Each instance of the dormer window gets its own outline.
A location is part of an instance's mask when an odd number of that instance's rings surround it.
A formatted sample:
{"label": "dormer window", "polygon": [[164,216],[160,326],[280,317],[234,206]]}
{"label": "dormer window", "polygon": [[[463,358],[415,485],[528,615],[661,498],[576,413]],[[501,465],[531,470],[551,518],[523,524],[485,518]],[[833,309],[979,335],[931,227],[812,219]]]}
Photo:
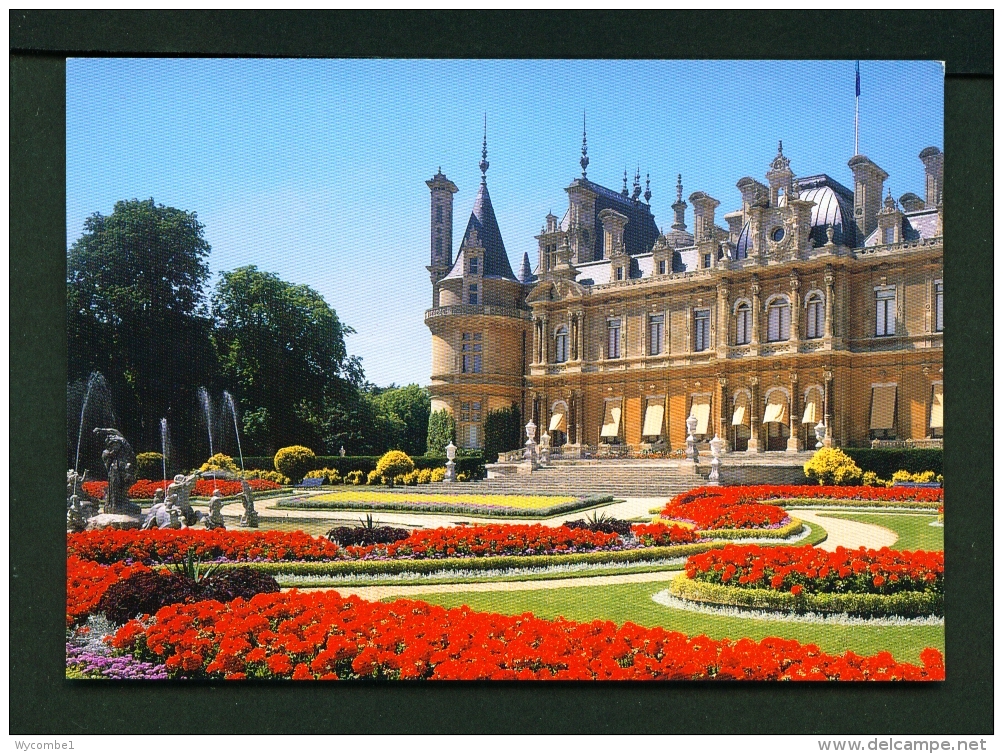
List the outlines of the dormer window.
{"label": "dormer window", "polygon": [[883,229],[883,244],[887,245],[895,243],[895,230],[894,226],[888,226]]}
{"label": "dormer window", "polygon": [[703,256],[703,268],[710,268],[711,264],[711,254],[706,252]]}
{"label": "dormer window", "polygon": [[468,288],[468,303],[471,305],[478,305],[479,301],[478,292],[478,284],[470,284]]}
{"label": "dormer window", "polygon": [[616,269],[615,278],[618,281],[622,281],[624,278],[624,272],[623,267],[618,266]]}
{"label": "dormer window", "polygon": [[658,275],[665,275],[667,267],[666,260],[662,259],[664,260],[659,260],[658,265]]}
{"label": "dormer window", "polygon": [[479,260],[476,256],[469,259],[469,270],[470,274],[478,274],[479,270]]}

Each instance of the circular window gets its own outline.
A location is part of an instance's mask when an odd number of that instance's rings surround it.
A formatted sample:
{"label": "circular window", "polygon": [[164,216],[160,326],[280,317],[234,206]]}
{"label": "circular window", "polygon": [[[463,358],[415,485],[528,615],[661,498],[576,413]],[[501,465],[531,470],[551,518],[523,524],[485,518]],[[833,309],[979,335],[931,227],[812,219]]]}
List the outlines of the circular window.
{"label": "circular window", "polygon": [[785,233],[784,227],[777,227],[771,232],[771,237],[774,242],[778,243],[783,240]]}

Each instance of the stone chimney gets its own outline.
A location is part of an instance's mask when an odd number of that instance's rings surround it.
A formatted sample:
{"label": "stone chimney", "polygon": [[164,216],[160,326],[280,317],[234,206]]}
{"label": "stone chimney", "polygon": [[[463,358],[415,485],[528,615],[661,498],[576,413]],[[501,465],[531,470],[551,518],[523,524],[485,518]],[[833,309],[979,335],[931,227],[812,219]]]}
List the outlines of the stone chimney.
{"label": "stone chimney", "polygon": [[943,182],[943,163],[944,155],[936,146],[926,147],[918,156],[923,163],[926,172],[925,201],[927,207],[935,207],[941,201]]}
{"label": "stone chimney", "polygon": [[864,155],[856,155],[847,163],[854,175],[854,218],[858,246],[863,244],[864,240],[877,227],[877,213],[881,210],[884,181],[888,178],[888,174]]}
{"label": "stone chimney", "polygon": [[677,184],[676,188],[677,198],[675,203],[671,207],[674,213],[675,220],[671,226],[672,230],[685,231],[686,227],[685,220],[685,211],[687,207],[687,203],[682,198],[683,187],[681,181],[681,173],[677,177]]}
{"label": "stone chimney", "polygon": [[910,192],[903,195],[899,198],[899,202],[906,213],[921,211],[926,208],[925,201],[914,193]]}
{"label": "stone chimney", "polygon": [[704,192],[697,191],[690,195],[689,200],[694,209],[694,241],[697,243],[708,238],[713,238],[715,234],[715,209],[721,203]]}

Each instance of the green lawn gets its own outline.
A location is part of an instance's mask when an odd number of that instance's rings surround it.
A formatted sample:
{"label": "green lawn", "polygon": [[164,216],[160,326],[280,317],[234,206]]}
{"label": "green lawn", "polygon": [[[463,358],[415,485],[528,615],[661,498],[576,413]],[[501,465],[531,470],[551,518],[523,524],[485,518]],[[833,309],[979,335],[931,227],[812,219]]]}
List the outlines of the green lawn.
{"label": "green lawn", "polygon": [[944,652],[944,630],[942,626],[916,626],[912,627],[880,626],[875,627],[826,625],[746,619],[708,615],[665,607],[654,602],[652,595],[667,588],[667,582],[676,575],[667,572],[665,582],[515,591],[511,592],[447,593],[420,595],[420,600],[448,607],[467,605],[475,610],[508,614],[532,613],[541,618],[562,617],[585,622],[597,619],[611,620],[619,624],[629,621],[645,626],[660,626],[692,635],[705,634],[713,639],[747,637],[757,640],[770,636],[778,636],[816,644],[825,652],[840,653],[850,650],[866,656],[887,649],[900,661],[919,662],[919,652],[930,645]]}
{"label": "green lawn", "polygon": [[929,526],[938,519],[936,515],[901,513],[868,513],[864,512],[846,513],[819,512],[819,515],[881,526],[898,533],[898,539],[892,547],[898,550],[944,550],[943,527]]}

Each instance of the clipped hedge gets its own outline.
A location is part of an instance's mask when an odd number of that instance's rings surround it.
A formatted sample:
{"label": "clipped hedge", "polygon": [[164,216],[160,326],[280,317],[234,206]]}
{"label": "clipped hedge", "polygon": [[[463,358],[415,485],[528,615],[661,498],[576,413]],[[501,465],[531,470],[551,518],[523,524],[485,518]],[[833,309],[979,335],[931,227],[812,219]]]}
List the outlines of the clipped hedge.
{"label": "clipped hedge", "polygon": [[[565,564],[590,563],[628,563],[684,557],[723,547],[724,543],[709,542],[680,545],[557,555],[502,556],[432,559],[414,559],[306,562],[268,562],[254,563],[255,568],[271,574],[296,575],[324,575],[335,576],[359,574],[369,574],[430,573],[445,570],[485,570],[515,568],[540,568]],[[236,567],[247,563],[220,563],[219,568]]]}
{"label": "clipped hedge", "polygon": [[915,473],[931,470],[937,475],[943,475],[943,448],[842,448],[844,452],[853,459],[863,472],[873,472],[882,479],[890,479],[896,471],[903,470]]}
{"label": "clipped hedge", "polygon": [[943,503],[939,501],[893,500],[870,500],[819,498],[785,498],[771,500],[771,504],[776,504],[786,508],[861,508],[896,509],[937,510]]}
{"label": "clipped hedge", "polygon": [[864,617],[920,617],[934,615],[943,616],[944,595],[931,592],[901,592],[893,595],[836,593],[822,594],[803,593],[799,595],[767,589],[752,589],[714,584],[689,579],[683,574],[670,582],[669,591],[675,597],[694,602],[724,606],[801,613],[808,612],[846,614]]}
{"label": "clipped hedge", "polygon": [[720,529],[697,532],[705,538],[726,539],[762,538],[777,539],[785,539],[802,531],[803,521],[792,516],[788,524],[775,529],[762,528],[748,529]]}
{"label": "clipped hedge", "polygon": [[492,507],[485,505],[465,503],[446,503],[385,502],[325,501],[308,498],[288,500],[273,507],[277,509],[290,510],[348,510],[446,513],[486,517],[501,517],[546,518],[565,513],[614,502],[613,496],[593,496],[561,503],[545,508],[519,508],[502,506]]}
{"label": "clipped hedge", "polygon": [[[375,469],[381,456],[314,456],[312,470],[325,469],[337,470],[342,479],[353,471],[362,471],[364,477]],[[456,456],[454,462],[457,473],[466,473],[477,478],[484,477],[484,457],[480,454]],[[413,456],[412,460],[417,470],[445,467],[446,456]],[[273,457],[265,456],[244,456],[245,469],[254,469],[274,471]]]}

